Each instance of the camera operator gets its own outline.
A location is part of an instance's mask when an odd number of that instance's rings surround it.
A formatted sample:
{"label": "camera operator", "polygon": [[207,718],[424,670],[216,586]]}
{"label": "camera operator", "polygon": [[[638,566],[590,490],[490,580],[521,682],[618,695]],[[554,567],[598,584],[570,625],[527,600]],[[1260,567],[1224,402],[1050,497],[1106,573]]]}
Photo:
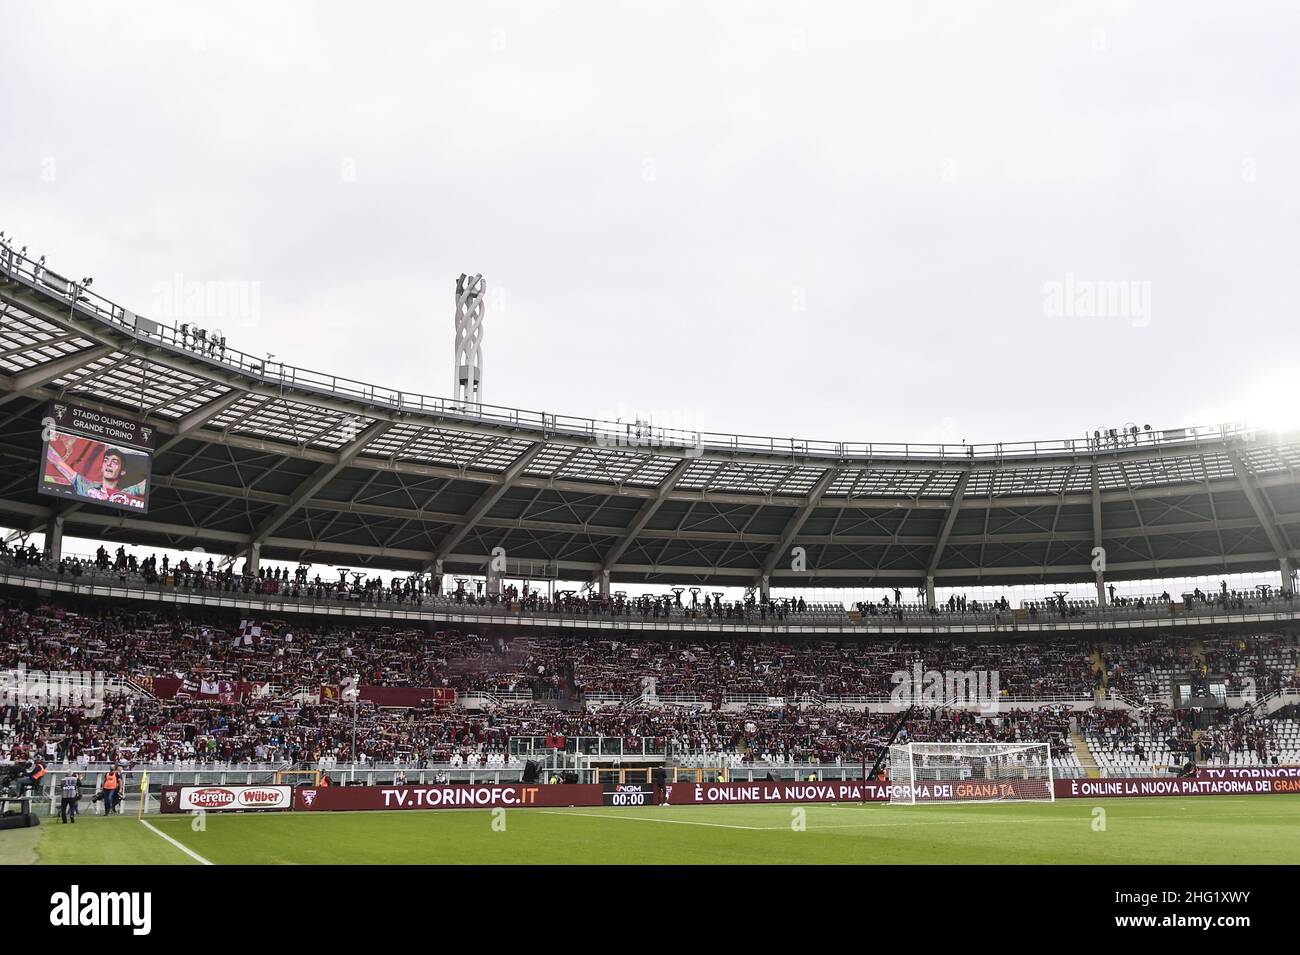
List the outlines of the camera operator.
{"label": "camera operator", "polygon": [[16,764],[17,774],[8,782],[8,787],[14,795],[21,797],[25,789],[38,790],[40,786],[40,780],[46,773],[46,767],[39,757],[27,762]]}

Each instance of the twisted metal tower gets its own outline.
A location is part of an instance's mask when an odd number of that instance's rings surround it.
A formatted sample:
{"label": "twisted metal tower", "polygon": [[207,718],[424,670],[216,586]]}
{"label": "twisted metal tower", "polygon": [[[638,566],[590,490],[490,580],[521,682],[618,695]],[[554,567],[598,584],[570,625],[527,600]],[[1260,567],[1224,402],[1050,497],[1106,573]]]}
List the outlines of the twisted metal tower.
{"label": "twisted metal tower", "polygon": [[484,306],[485,282],[480,273],[471,278],[461,273],[456,286],[455,351],[453,398],[457,403],[483,403],[483,364]]}

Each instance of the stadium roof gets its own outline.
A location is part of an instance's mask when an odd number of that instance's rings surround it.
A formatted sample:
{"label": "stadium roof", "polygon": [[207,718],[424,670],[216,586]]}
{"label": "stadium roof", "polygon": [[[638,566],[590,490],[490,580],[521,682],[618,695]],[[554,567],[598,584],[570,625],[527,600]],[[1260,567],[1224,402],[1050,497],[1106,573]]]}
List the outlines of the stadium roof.
{"label": "stadium roof", "polygon": [[[1300,438],[1230,426],[1143,432],[1107,437],[964,446],[838,442],[675,431],[482,405],[469,407],[256,358],[139,316],[6,249],[0,272],[0,522],[37,531],[59,516],[66,534],[229,554],[258,546],[261,557],[421,571],[441,560],[446,573],[481,573],[493,548],[504,548],[510,575],[588,579],[607,569],[614,581],[747,585],[766,573],[774,586],[917,585],[930,573],[940,585],[1091,580],[1093,547],[1105,546],[1108,578],[1151,578],[1278,570],[1280,560],[1295,562],[1300,531]],[[140,517],[36,494],[43,415],[54,397],[152,422],[158,433],[149,515]],[[807,571],[792,571],[790,550],[805,547]]]}

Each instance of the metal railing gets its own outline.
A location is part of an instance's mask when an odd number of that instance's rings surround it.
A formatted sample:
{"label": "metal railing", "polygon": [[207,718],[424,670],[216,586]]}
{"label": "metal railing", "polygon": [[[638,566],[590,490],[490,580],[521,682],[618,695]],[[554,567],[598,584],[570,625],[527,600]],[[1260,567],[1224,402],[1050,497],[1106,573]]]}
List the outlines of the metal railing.
{"label": "metal railing", "polygon": [[793,457],[818,457],[831,459],[884,458],[949,460],[1025,458],[1050,454],[1098,454],[1159,445],[1220,444],[1228,440],[1251,440],[1263,432],[1242,422],[1126,433],[1043,440],[965,444],[837,441],[696,431],[579,417],[484,404],[464,405],[448,399],[392,389],[341,376],[308,370],[193,338],[167,324],[137,314],[94,292],[86,285],[51,270],[7,246],[0,246],[0,274],[107,326],[120,335],[178,352],[279,389],[294,389],[368,403],[394,411],[537,432],[544,436],[577,437],[608,447],[646,450],[655,448],[704,449]]}
{"label": "metal railing", "polygon": [[0,584],[111,598],[135,599],[264,612],[345,615],[365,618],[479,624],[562,626],[580,630],[607,630],[685,634],[818,634],[1001,633],[1153,628],[1183,624],[1291,621],[1300,616],[1300,600],[1285,597],[1249,598],[1242,609],[1203,603],[1089,608],[1065,617],[1043,609],[1035,617],[1015,610],[996,614],[931,612],[898,616],[883,614],[830,619],[824,614],[790,612],[784,620],[756,615],[738,618],[665,616],[574,610],[531,610],[504,605],[458,604],[444,597],[396,600],[339,592],[323,597],[289,592],[260,593],[255,582],[245,591],[242,578],[234,576],[228,588],[223,580],[207,578],[204,585],[149,583],[137,574],[97,570],[91,565],[67,566],[61,575],[55,567],[31,564],[17,566],[12,559],[0,558]]}

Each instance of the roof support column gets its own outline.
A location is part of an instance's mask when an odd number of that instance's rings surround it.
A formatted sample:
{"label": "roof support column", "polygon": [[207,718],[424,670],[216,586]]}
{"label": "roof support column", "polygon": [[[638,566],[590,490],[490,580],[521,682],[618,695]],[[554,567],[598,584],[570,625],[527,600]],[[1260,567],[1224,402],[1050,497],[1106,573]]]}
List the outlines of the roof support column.
{"label": "roof support column", "polygon": [[260,569],[260,542],[255,541],[250,544],[244,554],[245,560],[243,574],[246,576],[257,576]]}
{"label": "roof support column", "polygon": [[927,567],[925,578],[925,586],[927,605],[930,610],[935,608],[934,589],[934,579],[950,534],[963,502],[965,492],[970,476],[971,471],[962,471],[958,477],[950,504],[934,546]]}
{"label": "roof support column", "polygon": [[336,454],[333,462],[320,465],[312,476],[301,483],[291,494],[287,503],[279,508],[260,523],[253,533],[251,542],[259,545],[269,537],[336,476],[352,463],[368,444],[388,431],[392,426],[390,422],[375,421]]}
{"label": "roof support column", "polygon": [[545,441],[532,444],[518,456],[503,473],[500,480],[489,488],[469,509],[459,524],[442,539],[425,569],[429,569],[445,560],[453,550],[514,484],[519,477],[545,446]]}
{"label": "roof support column", "polygon": [[1252,474],[1235,449],[1229,448],[1225,452],[1233,468],[1239,483],[1250,505],[1278,559],[1281,573],[1281,584],[1284,591],[1293,590],[1294,569],[1289,558],[1290,542],[1284,531],[1278,524],[1266,499],[1258,487]]}
{"label": "roof support column", "polygon": [[[602,573],[606,578],[630,545],[646,526],[673,489],[680,478],[691,465],[693,459],[684,459],[672,468],[660,485],[654,497],[647,500],[614,546],[605,555],[602,561],[602,569],[596,572],[598,578]],[[608,583],[603,583],[601,593],[607,593]]]}
{"label": "roof support column", "polygon": [[1104,574],[1105,564],[1105,553],[1102,541],[1101,501],[1098,470],[1095,464],[1090,468],[1093,546],[1092,565],[1094,569],[1098,608],[1107,605]]}
{"label": "roof support column", "polygon": [[770,585],[770,578],[779,562],[789,559],[791,546],[807,520],[818,506],[824,494],[839,472],[839,467],[831,467],[826,469],[810,490],[807,499],[789,519],[777,543],[771,550],[761,569],[757,579],[762,594],[766,600]]}
{"label": "roof support column", "polygon": [[64,522],[63,514],[54,514],[45,526],[44,554],[47,561],[52,564],[57,564],[62,558],[62,542]]}

